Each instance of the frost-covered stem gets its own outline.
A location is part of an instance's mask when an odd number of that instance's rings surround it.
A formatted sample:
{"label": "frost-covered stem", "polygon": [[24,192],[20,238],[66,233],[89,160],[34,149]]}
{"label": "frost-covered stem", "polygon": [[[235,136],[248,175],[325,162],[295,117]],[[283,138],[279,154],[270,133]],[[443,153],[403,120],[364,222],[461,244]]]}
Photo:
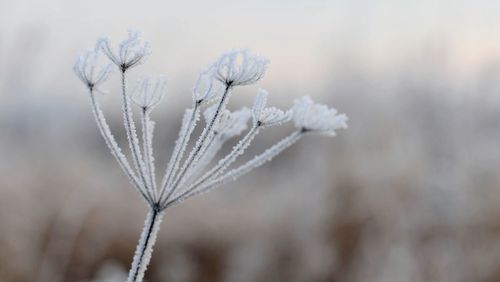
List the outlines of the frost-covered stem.
{"label": "frost-covered stem", "polygon": [[237,168],[231,170],[222,176],[208,182],[197,189],[187,190],[166,203],[164,206],[166,208],[179,203],[191,197],[208,192],[221,185],[235,180],[239,177],[271,160],[276,156],[300,140],[306,132],[303,130],[297,130],[274,145],[259,155],[256,156],[251,160]]}
{"label": "frost-covered stem", "polygon": [[157,193],[155,172],[153,152],[152,141],[153,133],[152,135],[152,130],[154,130],[153,125],[151,122],[148,109],[144,107],[141,110],[141,115],[142,127],[143,131],[142,134],[143,142],[144,162],[146,166],[147,173],[149,177],[149,185],[150,191],[153,196],[154,201]]}
{"label": "frost-covered stem", "polygon": [[[181,161],[190,138],[196,124],[200,103],[196,102],[195,101],[192,113],[187,124],[184,132],[179,137],[179,142],[175,149],[167,167],[165,174],[165,176],[162,181],[161,187],[160,194],[158,198],[158,202],[161,203],[163,197],[167,189],[168,185],[170,185],[174,176],[178,169],[180,162]],[[181,130],[183,130],[182,127],[181,125]]]}
{"label": "frost-covered stem", "polygon": [[218,162],[217,165],[207,172],[186,190],[193,190],[208,180],[212,179],[222,173],[228,166],[234,162],[239,155],[241,155],[258,133],[259,129],[259,125],[254,125],[250,130],[245,136],[233,149],[229,154]]}
{"label": "frost-covered stem", "polygon": [[198,161],[195,166],[191,166],[186,173],[184,177],[186,181],[190,181],[200,173],[213,159],[217,153],[224,143],[219,136],[218,137],[216,133],[216,136],[207,142],[207,148],[203,156]]}
{"label": "frost-covered stem", "polygon": [[214,180],[212,183],[222,184],[234,180],[240,176],[241,176],[271,160],[286,149],[293,145],[303,137],[306,132],[303,130],[297,130],[281,140],[277,143],[271,147],[267,149],[262,153],[256,156],[251,160],[237,168],[233,169],[220,178]]}
{"label": "frost-covered stem", "polygon": [[150,200],[150,204],[153,203],[153,197],[150,192],[148,187],[148,183],[146,179],[145,167],[143,162],[140,150],[139,143],[137,135],[134,120],[133,122],[132,110],[130,106],[130,99],[126,92],[126,85],[125,70],[122,70],[121,75],[122,99],[123,115],[125,128],[127,137],[129,144],[134,165],[139,175],[140,179],[146,188],[146,192]]}
{"label": "frost-covered stem", "polygon": [[90,95],[91,99],[92,111],[95,119],[99,130],[104,139],[112,154],[115,158],[122,169],[129,179],[134,185],[145,201],[149,203],[148,195],[147,197],[146,193],[145,188],[141,183],[130,166],[125,156],[122,152],[110,130],[109,126],[99,105],[97,98],[94,93],[93,89],[90,89]]}
{"label": "frost-covered stem", "polygon": [[157,235],[160,229],[160,225],[164,214],[163,212],[156,208],[151,208],[148,213],[141,236],[137,245],[134,257],[129,273],[128,277],[127,282],[139,282],[143,280],[144,274],[150,261],[152,254]]}
{"label": "frost-covered stem", "polygon": [[170,196],[174,193],[177,187],[182,180],[186,172],[200,152],[202,148],[205,144],[205,142],[212,132],[213,127],[215,124],[222,110],[224,105],[225,105],[226,99],[231,88],[231,84],[227,85],[219,103],[215,112],[210,122],[202,133],[202,135],[197,142],[196,146],[190,154],[189,158],[185,162],[179,174],[176,178],[167,195],[164,200],[167,201]]}

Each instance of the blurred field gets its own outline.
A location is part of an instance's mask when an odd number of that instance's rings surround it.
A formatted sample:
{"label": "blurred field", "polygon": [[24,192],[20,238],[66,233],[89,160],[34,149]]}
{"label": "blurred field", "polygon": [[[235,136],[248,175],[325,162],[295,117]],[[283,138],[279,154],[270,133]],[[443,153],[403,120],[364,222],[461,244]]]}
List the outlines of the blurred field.
{"label": "blurred field", "polygon": [[[228,282],[283,281],[500,281],[500,29],[500,5],[493,1],[419,1],[419,5],[408,1],[293,1],[289,3],[256,1],[253,5],[218,0],[211,4],[154,1],[138,8],[132,1],[97,5],[95,1],[74,3],[55,1],[44,4],[0,1],[0,224],[0,281],[124,281],[147,210],[114,162],[94,124],[84,89],[70,71],[75,54],[91,46],[98,35],[123,36],[128,27],[142,28],[153,46],[153,55],[147,65],[137,68],[134,73],[164,73],[170,78],[169,96],[154,114],[158,127],[155,142],[159,171],[163,170],[177,133],[183,108],[189,104],[189,93],[197,71],[223,51],[233,47],[248,47],[271,58],[272,62],[266,79],[258,85],[270,91],[272,104],[288,108],[294,98],[305,95],[334,106],[349,116],[349,128],[333,139],[308,137],[266,166],[217,191],[168,210],[147,275],[148,281],[223,281]],[[106,111],[116,134],[124,138],[113,78],[104,99]],[[292,128],[264,132],[250,149],[247,157],[259,153]],[[258,87],[242,88],[229,105],[233,108],[250,103]]]}

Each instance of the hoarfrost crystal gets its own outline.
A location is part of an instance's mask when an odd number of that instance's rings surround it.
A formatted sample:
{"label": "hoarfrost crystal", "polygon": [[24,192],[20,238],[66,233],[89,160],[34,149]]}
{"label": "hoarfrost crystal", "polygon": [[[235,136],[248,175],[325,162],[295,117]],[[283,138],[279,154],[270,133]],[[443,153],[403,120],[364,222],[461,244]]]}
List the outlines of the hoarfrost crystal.
{"label": "hoarfrost crystal", "polygon": [[[126,39],[119,44],[118,50],[113,50],[108,39],[99,39],[96,50],[89,51],[80,56],[74,66],[75,73],[89,90],[92,110],[99,130],[119,165],[140,195],[149,206],[149,212],[136,251],[128,277],[129,282],[142,281],[144,274],[149,263],[160,224],[166,209],[189,198],[209,191],[221,185],[232,181],[271,160],[310,132],[334,136],[336,129],[347,127],[347,117],[324,105],[316,104],[308,97],[297,99],[292,109],[286,111],[273,107],[266,107],[268,92],[259,88],[252,109],[245,107],[232,112],[226,107],[234,87],[252,84],[260,80],[264,75],[269,61],[246,50],[234,50],[224,54],[214,63],[200,73],[193,89],[191,107],[186,110],[170,160],[165,165],[165,173],[160,183],[157,184],[153,146],[155,124],[150,115],[153,108],[160,103],[166,88],[166,80],[162,77],[155,79],[147,77],[140,81],[130,94],[128,93],[126,71],[130,68],[142,63],[150,53],[149,44],[141,41],[138,32],[131,31]],[[110,73],[115,64],[121,71],[121,93],[124,124],[133,167],[114,136],[107,122],[96,94],[98,87],[108,79]],[[280,125],[289,121],[293,118],[297,129],[258,155],[239,166],[232,166],[252,143],[256,136],[267,127]],[[242,135],[229,152],[217,160],[220,150],[227,141],[240,135]],[[131,102],[140,108],[141,139],[137,133]],[[205,120],[203,129],[195,142],[190,142],[202,112]],[[104,53],[111,63],[103,67],[96,67],[100,51]]]}

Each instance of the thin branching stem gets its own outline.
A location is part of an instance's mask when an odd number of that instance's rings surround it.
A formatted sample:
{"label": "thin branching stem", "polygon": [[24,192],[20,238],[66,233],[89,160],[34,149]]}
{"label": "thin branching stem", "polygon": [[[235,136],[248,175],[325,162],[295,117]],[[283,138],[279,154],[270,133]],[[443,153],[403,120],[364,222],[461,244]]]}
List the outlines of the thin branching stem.
{"label": "thin branching stem", "polygon": [[160,194],[158,198],[158,202],[161,203],[161,202],[169,184],[171,184],[173,178],[178,169],[181,160],[183,156],[191,135],[193,131],[197,120],[197,116],[199,111],[200,103],[195,102],[188,122],[183,129],[181,125],[181,131],[185,130],[179,137],[180,143],[178,144],[178,148],[175,148],[166,170],[165,176],[162,181],[161,187]]}
{"label": "thin branching stem", "polygon": [[92,109],[97,126],[107,145],[120,166],[129,179],[133,184],[144,199],[145,201],[149,203],[149,199],[146,193],[146,188],[142,185],[140,180],[138,179],[130,165],[111,132],[109,126],[99,105],[99,103],[93,89],[90,89],[90,93]]}
{"label": "thin branching stem", "polygon": [[228,84],[225,89],[224,93],[223,93],[213,117],[210,122],[202,133],[202,135],[198,141],[195,147],[188,158],[185,162],[181,170],[178,175],[175,179],[176,179],[170,189],[165,199],[166,202],[170,196],[174,193],[178,186],[178,185],[182,180],[189,167],[190,167],[197,156],[200,152],[210,134],[212,134],[213,128],[226,102],[231,86],[232,85]]}
{"label": "thin branching stem", "polygon": [[131,268],[130,269],[128,277],[127,282],[138,282],[143,281],[144,274],[151,259],[153,248],[155,244],[157,235],[159,231],[164,212],[161,211],[156,207],[150,208],[137,246]]}
{"label": "thin branching stem", "polygon": [[199,160],[195,166],[191,166],[186,173],[184,177],[186,182],[191,180],[201,172],[210,162],[216,154],[222,145],[222,143],[220,140],[220,136],[217,135],[219,134],[215,134],[214,138],[211,138],[207,143],[207,148],[205,153],[203,157],[199,159]]}
{"label": "thin branching stem", "polygon": [[156,199],[157,193],[155,171],[153,155],[152,137],[152,131],[155,128],[149,128],[153,126],[153,125],[150,119],[148,109],[144,107],[141,111],[142,134],[143,142],[144,162],[146,166],[147,173],[149,177],[149,184],[150,192],[153,197],[153,201],[157,200]]}
{"label": "thin branching stem", "polygon": [[259,129],[259,125],[254,125],[245,136],[233,149],[228,155],[222,159],[211,169],[207,172],[188,188],[188,190],[192,190],[196,188],[208,180],[212,179],[222,173],[229,165],[235,161],[238,156],[242,154],[245,149],[247,148],[258,133]]}
{"label": "thin branching stem", "polygon": [[280,141],[259,155],[256,156],[251,160],[237,168],[231,170],[222,176],[212,180],[198,187],[194,187],[183,192],[164,204],[165,209],[171,206],[182,202],[188,198],[207,192],[221,185],[235,180],[241,176],[258,167],[271,160],[280,153],[301,139],[305,133],[301,130],[297,130]]}
{"label": "thin branching stem", "polygon": [[142,160],[142,158],[134,121],[133,122],[132,110],[130,106],[130,99],[126,92],[126,82],[125,71],[121,71],[122,102],[124,123],[127,137],[129,144],[134,165],[136,169],[141,180],[146,188],[146,192],[148,196],[150,205],[154,203],[153,199],[153,195],[151,194],[147,179],[146,178],[145,166]]}

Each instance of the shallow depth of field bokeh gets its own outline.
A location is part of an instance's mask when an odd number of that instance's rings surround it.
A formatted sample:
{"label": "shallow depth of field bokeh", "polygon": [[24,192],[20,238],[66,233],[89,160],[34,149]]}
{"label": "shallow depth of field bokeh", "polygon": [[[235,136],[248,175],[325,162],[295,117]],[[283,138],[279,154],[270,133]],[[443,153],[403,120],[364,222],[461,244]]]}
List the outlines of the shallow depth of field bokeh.
{"label": "shallow depth of field bokeh", "polygon": [[[183,109],[189,105],[191,88],[198,71],[227,49],[243,46],[272,59],[267,75],[258,85],[237,89],[229,108],[250,104],[259,86],[270,91],[270,103],[287,108],[298,96],[309,95],[315,100],[332,105],[349,116],[349,127],[334,138],[308,137],[278,157],[275,161],[214,192],[201,196],[168,210],[148,272],[147,281],[299,281],[500,281],[500,2],[483,0],[365,1],[361,0],[265,1],[99,1],[24,1],[0,0],[0,281],[124,281],[147,209],[110,155],[92,119],[87,93],[70,69],[77,54],[92,46],[100,35],[110,35],[115,42],[126,35],[127,28],[141,29],[154,50],[146,64],[133,70],[133,76],[144,74],[165,74],[169,80],[169,93],[153,115],[158,125],[154,143],[159,171],[163,170],[177,133]],[[110,91],[103,98],[105,110],[120,141],[125,142],[117,91],[117,75],[104,87]],[[286,126],[278,130],[269,130],[255,141],[246,157],[259,153],[293,128]]]}

